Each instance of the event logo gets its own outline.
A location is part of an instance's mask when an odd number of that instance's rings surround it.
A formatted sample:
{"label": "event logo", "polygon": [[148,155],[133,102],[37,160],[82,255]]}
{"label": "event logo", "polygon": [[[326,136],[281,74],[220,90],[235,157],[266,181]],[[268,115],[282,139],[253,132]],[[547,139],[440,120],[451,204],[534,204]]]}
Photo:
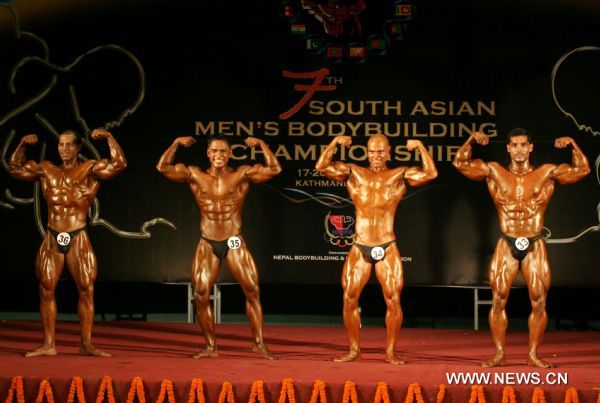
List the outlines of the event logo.
{"label": "event logo", "polygon": [[333,215],[328,212],[325,217],[324,222],[325,232],[324,237],[330,244],[344,248],[353,244],[354,232],[353,228],[355,220],[352,216],[344,215]]}
{"label": "event logo", "polygon": [[[131,74],[131,81],[138,84],[133,94],[126,91],[119,93],[106,90],[116,106],[120,100],[124,105],[122,109],[116,108],[103,118],[98,111],[88,115],[97,122],[94,126],[109,129],[120,127],[127,118],[136,112],[144,98],[145,90],[145,72],[138,58],[128,50],[116,44],[99,45],[82,53],[66,65],[55,64],[50,58],[50,50],[45,40],[36,34],[22,30],[19,15],[9,6],[0,4],[0,12],[9,17],[12,24],[12,32],[5,39],[15,44],[15,48],[25,56],[21,55],[7,77],[2,77],[8,84],[9,101],[0,105],[0,138],[3,142],[1,152],[0,165],[8,172],[8,150],[16,134],[19,120],[28,120],[39,123],[47,132],[48,137],[58,139],[60,135],[53,122],[63,122],[63,115],[72,115],[84,135],[81,139],[82,151],[78,157],[84,159],[91,158],[100,159],[100,154],[90,139],[92,130],[85,117],[77,96],[77,89],[86,88],[86,82],[79,82],[76,77],[84,77],[92,80],[117,74],[106,67],[114,65],[121,69],[120,74]],[[142,222],[138,231],[127,231],[120,228],[100,216],[100,199],[95,198],[89,212],[90,226],[103,226],[116,235],[125,238],[146,239],[151,237],[150,227],[159,224],[176,229],[175,225],[166,219],[159,217]],[[31,197],[16,197],[8,187],[4,193],[7,201],[0,200],[0,207],[12,210],[17,205],[33,204],[34,216],[40,235],[44,236],[45,232],[40,205],[42,196],[39,182],[33,185]],[[58,114],[52,110],[44,110],[42,101],[52,102],[65,84],[68,84],[68,95],[72,105],[63,105],[64,111]],[[43,141],[39,159],[45,159],[46,142]],[[29,86],[15,86],[18,81],[29,83],[36,83]],[[35,65],[41,70],[33,70],[25,67]],[[18,103],[16,107],[7,106],[14,102]],[[84,91],[84,98],[89,97],[88,91]],[[4,130],[8,130],[5,140],[1,138],[5,134]],[[4,95],[4,89],[0,86],[0,94]],[[114,110],[118,110],[118,116],[114,116]],[[88,63],[91,58],[96,63]]]}
{"label": "event logo", "polygon": [[363,63],[369,55],[381,56],[386,54],[391,47],[393,41],[402,40],[407,29],[407,23],[414,17],[415,9],[413,4],[405,0],[382,1],[350,0],[282,0],[279,6],[279,14],[287,22],[289,34],[293,37],[298,38],[307,53],[323,55],[327,60],[333,63],[339,63],[345,61],[352,63]]}
{"label": "event logo", "polygon": [[323,68],[312,72],[299,73],[297,72],[292,72],[285,70],[283,72],[283,76],[287,78],[304,79],[314,79],[311,84],[294,84],[294,90],[305,93],[304,94],[301,99],[287,111],[280,114],[279,118],[283,120],[288,119],[300,110],[314,95],[318,91],[334,91],[337,87],[335,84],[323,85],[323,81],[328,78],[329,69]]}
{"label": "event logo", "polygon": [[[555,64],[551,74],[551,89],[554,102],[556,106],[564,116],[572,121],[579,131],[589,133],[595,136],[600,136],[600,131],[596,129],[589,124],[580,120],[559,101],[558,92],[557,76],[560,68],[568,59],[583,55],[587,56],[591,67],[578,73],[580,77],[586,77],[591,72],[595,73],[593,77],[588,77],[587,84],[589,88],[598,88],[593,84],[598,82],[597,65],[593,65],[593,62],[598,60],[597,56],[600,51],[600,47],[594,46],[583,46],[574,49],[563,54]],[[576,241],[587,233],[600,231],[600,201],[596,208],[596,214],[598,219],[597,223],[581,231],[576,235],[566,238],[552,238],[552,234],[549,228],[543,227],[546,232],[545,237],[547,243],[572,243]],[[596,158],[595,162],[596,174],[596,180],[600,186],[600,153]],[[596,56],[596,58],[589,58],[589,56]]]}

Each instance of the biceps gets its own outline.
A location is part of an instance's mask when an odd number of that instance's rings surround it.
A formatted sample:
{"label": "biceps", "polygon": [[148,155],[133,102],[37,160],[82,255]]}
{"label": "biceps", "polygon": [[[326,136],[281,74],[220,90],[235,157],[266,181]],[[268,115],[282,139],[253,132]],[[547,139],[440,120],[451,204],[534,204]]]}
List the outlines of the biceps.
{"label": "biceps", "polygon": [[337,162],[327,167],[321,171],[325,176],[331,179],[339,181],[345,181],[349,176],[351,171],[350,167],[346,164],[341,163]]}
{"label": "biceps", "polygon": [[404,179],[412,186],[417,185],[424,181],[428,179],[428,175],[421,169],[416,167],[412,167],[407,169],[404,175]]}
{"label": "biceps", "polygon": [[589,171],[581,168],[573,167],[567,164],[561,164],[555,169],[553,171],[550,176],[551,178],[556,180],[562,184],[570,184],[578,181],[587,175]]}
{"label": "biceps", "polygon": [[118,166],[114,164],[110,161],[106,159],[102,159],[95,164],[91,172],[97,177],[101,179],[108,179],[116,175],[124,169],[124,166]]}
{"label": "biceps", "polygon": [[174,166],[170,166],[165,168],[160,171],[164,176],[173,181],[182,183],[187,181],[191,177],[191,173],[189,169],[183,164],[179,163]]}
{"label": "biceps", "polygon": [[29,161],[19,167],[11,166],[10,165],[9,170],[10,174],[18,179],[28,181],[34,181],[38,179],[43,173],[42,169],[40,168],[39,164],[33,161]]}
{"label": "biceps", "polygon": [[250,179],[253,182],[258,183],[266,181],[272,178],[278,174],[280,170],[274,167],[267,167],[261,164],[256,164],[248,169],[245,173],[246,177]]}
{"label": "biceps", "polygon": [[490,173],[489,166],[484,162],[480,160],[474,160],[476,161],[464,162],[459,162],[454,165],[463,175],[473,180],[482,180],[488,177]]}

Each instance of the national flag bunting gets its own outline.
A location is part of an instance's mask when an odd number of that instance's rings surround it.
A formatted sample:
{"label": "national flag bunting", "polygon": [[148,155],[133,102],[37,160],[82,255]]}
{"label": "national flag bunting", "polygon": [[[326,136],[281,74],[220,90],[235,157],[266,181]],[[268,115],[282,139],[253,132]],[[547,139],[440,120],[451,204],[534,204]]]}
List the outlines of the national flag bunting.
{"label": "national flag bunting", "polygon": [[361,59],[365,57],[365,47],[361,46],[353,46],[348,49],[348,53],[349,57],[357,59]]}
{"label": "national flag bunting", "polygon": [[302,35],[306,33],[306,24],[302,23],[295,23],[291,25],[290,30],[292,34],[295,34]]}
{"label": "national flag bunting", "polygon": [[408,4],[396,4],[395,9],[395,14],[398,16],[404,17],[408,17],[412,15],[412,5]]}
{"label": "national flag bunting", "polygon": [[369,48],[375,50],[382,50],[386,48],[386,44],[384,39],[382,38],[373,38],[369,40]]}
{"label": "national flag bunting", "polygon": [[331,58],[342,58],[343,54],[343,51],[341,47],[327,47],[326,52],[326,57]]}

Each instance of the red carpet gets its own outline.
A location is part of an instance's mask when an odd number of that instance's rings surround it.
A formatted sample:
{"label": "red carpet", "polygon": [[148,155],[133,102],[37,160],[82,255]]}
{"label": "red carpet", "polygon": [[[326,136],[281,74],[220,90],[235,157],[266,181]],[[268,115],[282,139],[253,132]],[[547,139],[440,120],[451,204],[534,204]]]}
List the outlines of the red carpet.
{"label": "red carpet", "polygon": [[[471,394],[470,382],[452,386],[446,374],[455,373],[498,374],[508,381],[484,384],[484,397],[487,402],[501,402],[503,386],[512,385],[518,402],[530,402],[535,386],[543,388],[547,402],[564,402],[567,389],[576,388],[580,402],[597,402],[600,385],[600,334],[593,332],[548,332],[540,352],[542,357],[554,363],[558,367],[550,370],[539,370],[526,366],[527,334],[523,332],[509,332],[507,339],[507,365],[499,369],[482,370],[479,363],[493,354],[493,345],[488,331],[423,329],[401,329],[397,350],[408,365],[397,367],[384,362],[385,328],[366,328],[361,331],[362,361],[344,364],[332,363],[332,358],[347,352],[347,339],[343,327],[265,326],[265,339],[272,352],[279,357],[274,361],[264,360],[251,351],[250,328],[246,325],[216,325],[219,358],[195,360],[189,357],[200,348],[203,341],[198,324],[130,322],[99,322],[94,327],[94,345],[114,355],[110,359],[78,356],[79,328],[77,323],[58,323],[57,328],[57,348],[60,355],[53,357],[24,358],[23,353],[38,346],[41,340],[41,327],[38,322],[2,321],[0,325],[0,401],[6,400],[13,376],[22,376],[26,401],[35,401],[41,380],[48,379],[56,401],[66,401],[71,380],[76,375],[83,379],[86,401],[95,401],[103,376],[112,376],[116,401],[126,402],[132,380],[138,376],[143,379],[147,401],[157,401],[162,379],[172,380],[177,401],[186,402],[192,378],[201,378],[204,382],[204,392],[207,402],[217,402],[224,381],[232,382],[236,402],[248,401],[253,380],[263,380],[266,402],[277,402],[284,377],[293,379],[296,401],[309,403],[315,380],[327,382],[326,394],[328,402],[342,402],[344,383],[349,380],[355,382],[359,402],[373,402],[378,381],[387,382],[392,402],[405,402],[409,385],[416,382],[420,385],[424,401],[435,402],[440,383],[447,385],[443,402],[468,402]],[[555,375],[568,376],[567,384],[551,385],[545,381],[558,379]],[[539,385],[532,377],[527,385],[516,376],[539,376]]]}

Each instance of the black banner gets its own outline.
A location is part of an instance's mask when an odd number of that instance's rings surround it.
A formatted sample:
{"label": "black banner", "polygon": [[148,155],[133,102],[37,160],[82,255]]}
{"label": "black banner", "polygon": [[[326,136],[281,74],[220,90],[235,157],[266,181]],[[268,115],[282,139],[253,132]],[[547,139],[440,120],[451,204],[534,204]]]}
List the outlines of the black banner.
{"label": "black banner", "polygon": [[[225,133],[233,141],[233,166],[264,161],[258,150],[248,150],[242,140],[250,134],[265,139],[283,166],[283,173],[264,185],[253,185],[244,206],[244,234],[254,255],[262,283],[339,283],[342,267],[354,233],[354,209],[344,185],[321,176],[313,169],[323,147],[337,135],[352,136],[353,146],[336,154],[335,159],[366,165],[366,140],[375,133],[387,134],[393,150],[388,166],[420,165],[419,157],[405,148],[407,139],[422,140],[436,161],[440,177],[424,188],[410,188],[396,214],[396,233],[408,284],[476,284],[487,280],[487,268],[499,233],[496,211],[484,182],[472,182],[463,176],[450,164],[456,151],[474,129],[493,137],[488,147],[475,146],[475,157],[508,164],[505,133],[513,127],[527,127],[533,134],[533,164],[570,162],[571,151],[554,149],[556,137],[572,136],[587,155],[594,172],[580,182],[566,187],[558,184],[545,216],[553,285],[600,285],[597,272],[599,228],[600,98],[600,9],[583,2],[467,2],[370,0],[241,2],[149,1],[118,1],[96,6],[69,0],[52,9],[39,5],[0,5],[0,135],[3,145],[3,165],[23,134],[38,133],[41,143],[28,150],[28,158],[58,161],[56,134],[70,127],[82,133],[99,126],[108,127],[125,151],[129,165],[121,175],[103,184],[90,214],[89,233],[99,261],[99,280],[164,281],[187,280],[199,234],[199,210],[187,185],[170,182],[155,170],[156,161],[176,136],[195,135],[199,143],[177,153],[176,161],[207,168],[206,137]],[[33,278],[33,264],[47,212],[36,185],[15,180],[3,169],[0,175],[1,278]],[[82,152],[89,158],[109,156],[106,144],[89,139]]]}

